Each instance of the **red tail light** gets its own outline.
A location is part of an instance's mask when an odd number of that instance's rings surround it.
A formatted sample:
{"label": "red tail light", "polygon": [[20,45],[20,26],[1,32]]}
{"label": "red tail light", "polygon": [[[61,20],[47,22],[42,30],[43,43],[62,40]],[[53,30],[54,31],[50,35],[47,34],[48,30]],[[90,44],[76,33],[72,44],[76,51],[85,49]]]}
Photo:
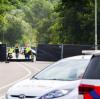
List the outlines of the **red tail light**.
{"label": "red tail light", "polygon": [[79,94],[85,94],[95,89],[94,86],[90,85],[81,84],[79,87]]}

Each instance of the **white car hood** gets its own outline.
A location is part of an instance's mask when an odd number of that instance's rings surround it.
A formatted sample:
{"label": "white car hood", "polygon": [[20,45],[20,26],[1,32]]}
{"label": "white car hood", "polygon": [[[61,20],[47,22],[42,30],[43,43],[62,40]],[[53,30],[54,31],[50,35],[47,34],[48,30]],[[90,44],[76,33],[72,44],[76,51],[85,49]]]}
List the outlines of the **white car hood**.
{"label": "white car hood", "polygon": [[13,95],[17,95],[24,94],[30,96],[41,96],[47,93],[56,89],[75,89],[77,86],[78,88],[78,86],[80,82],[80,80],[74,81],[62,81],[48,80],[25,80],[23,81],[19,82],[21,83],[16,84],[13,86],[8,90],[8,94]]}

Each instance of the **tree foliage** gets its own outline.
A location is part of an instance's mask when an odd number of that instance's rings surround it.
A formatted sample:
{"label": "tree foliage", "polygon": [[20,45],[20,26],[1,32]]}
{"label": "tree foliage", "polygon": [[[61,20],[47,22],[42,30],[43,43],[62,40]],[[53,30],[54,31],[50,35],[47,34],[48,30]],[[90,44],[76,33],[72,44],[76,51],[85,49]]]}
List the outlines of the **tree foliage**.
{"label": "tree foliage", "polygon": [[42,42],[44,43],[48,41],[47,34],[48,36],[48,30],[50,26],[49,17],[50,17],[54,7],[51,1],[45,0],[2,0],[0,3],[0,28],[1,26],[0,35],[0,40],[6,43],[13,45],[17,42],[20,42],[18,43],[23,44],[27,42],[33,44],[37,42]]}
{"label": "tree foliage", "polygon": [[[61,37],[60,41],[64,43],[85,44],[94,44],[94,40],[95,28],[95,24],[94,26],[95,20],[95,15],[94,17],[95,9],[94,11],[95,7],[95,3],[94,0],[62,0],[62,4],[59,5],[59,10],[62,20],[62,30],[63,34],[61,33],[62,34]],[[100,16],[99,13],[100,13],[99,6],[98,7],[98,17]],[[98,31],[98,40],[100,37],[100,35]],[[98,19],[98,24],[99,22],[99,17]],[[99,2],[98,4],[100,4]],[[100,2],[99,0],[98,1]]]}
{"label": "tree foliage", "polygon": [[[4,41],[3,42],[8,44],[13,45],[18,42],[19,43],[22,45],[27,42],[33,45],[35,43],[44,43],[57,44],[62,43],[66,44],[70,43],[79,44],[94,44],[94,33],[95,27],[94,22],[95,17],[94,15],[95,9],[94,11],[95,4],[94,0],[0,0],[0,41]],[[99,31],[100,31],[99,27],[100,19],[99,20],[100,15],[100,11],[99,4],[100,6],[100,1],[98,0],[98,44],[100,41],[100,36]]]}

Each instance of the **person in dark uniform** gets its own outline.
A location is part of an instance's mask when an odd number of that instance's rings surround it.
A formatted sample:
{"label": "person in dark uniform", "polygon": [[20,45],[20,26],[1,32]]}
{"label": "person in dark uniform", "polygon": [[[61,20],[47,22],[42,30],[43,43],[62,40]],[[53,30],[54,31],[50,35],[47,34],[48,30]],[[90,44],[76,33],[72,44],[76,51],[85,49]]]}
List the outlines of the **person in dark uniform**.
{"label": "person in dark uniform", "polygon": [[15,49],[15,56],[17,60],[19,57],[19,48],[18,44],[16,44]]}

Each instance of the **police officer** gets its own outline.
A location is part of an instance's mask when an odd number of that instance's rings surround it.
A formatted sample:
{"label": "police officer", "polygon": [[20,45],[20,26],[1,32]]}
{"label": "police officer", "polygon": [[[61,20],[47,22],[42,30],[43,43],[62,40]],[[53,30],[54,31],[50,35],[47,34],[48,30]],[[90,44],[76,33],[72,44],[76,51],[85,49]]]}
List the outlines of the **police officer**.
{"label": "police officer", "polygon": [[12,53],[13,55],[14,49],[12,47],[8,49],[8,57],[9,59],[13,58]]}
{"label": "police officer", "polygon": [[15,49],[15,56],[17,60],[19,56],[19,48],[18,44],[16,44]]}
{"label": "police officer", "polygon": [[27,46],[26,46],[24,50],[25,59],[30,59],[31,51],[31,47]]}

